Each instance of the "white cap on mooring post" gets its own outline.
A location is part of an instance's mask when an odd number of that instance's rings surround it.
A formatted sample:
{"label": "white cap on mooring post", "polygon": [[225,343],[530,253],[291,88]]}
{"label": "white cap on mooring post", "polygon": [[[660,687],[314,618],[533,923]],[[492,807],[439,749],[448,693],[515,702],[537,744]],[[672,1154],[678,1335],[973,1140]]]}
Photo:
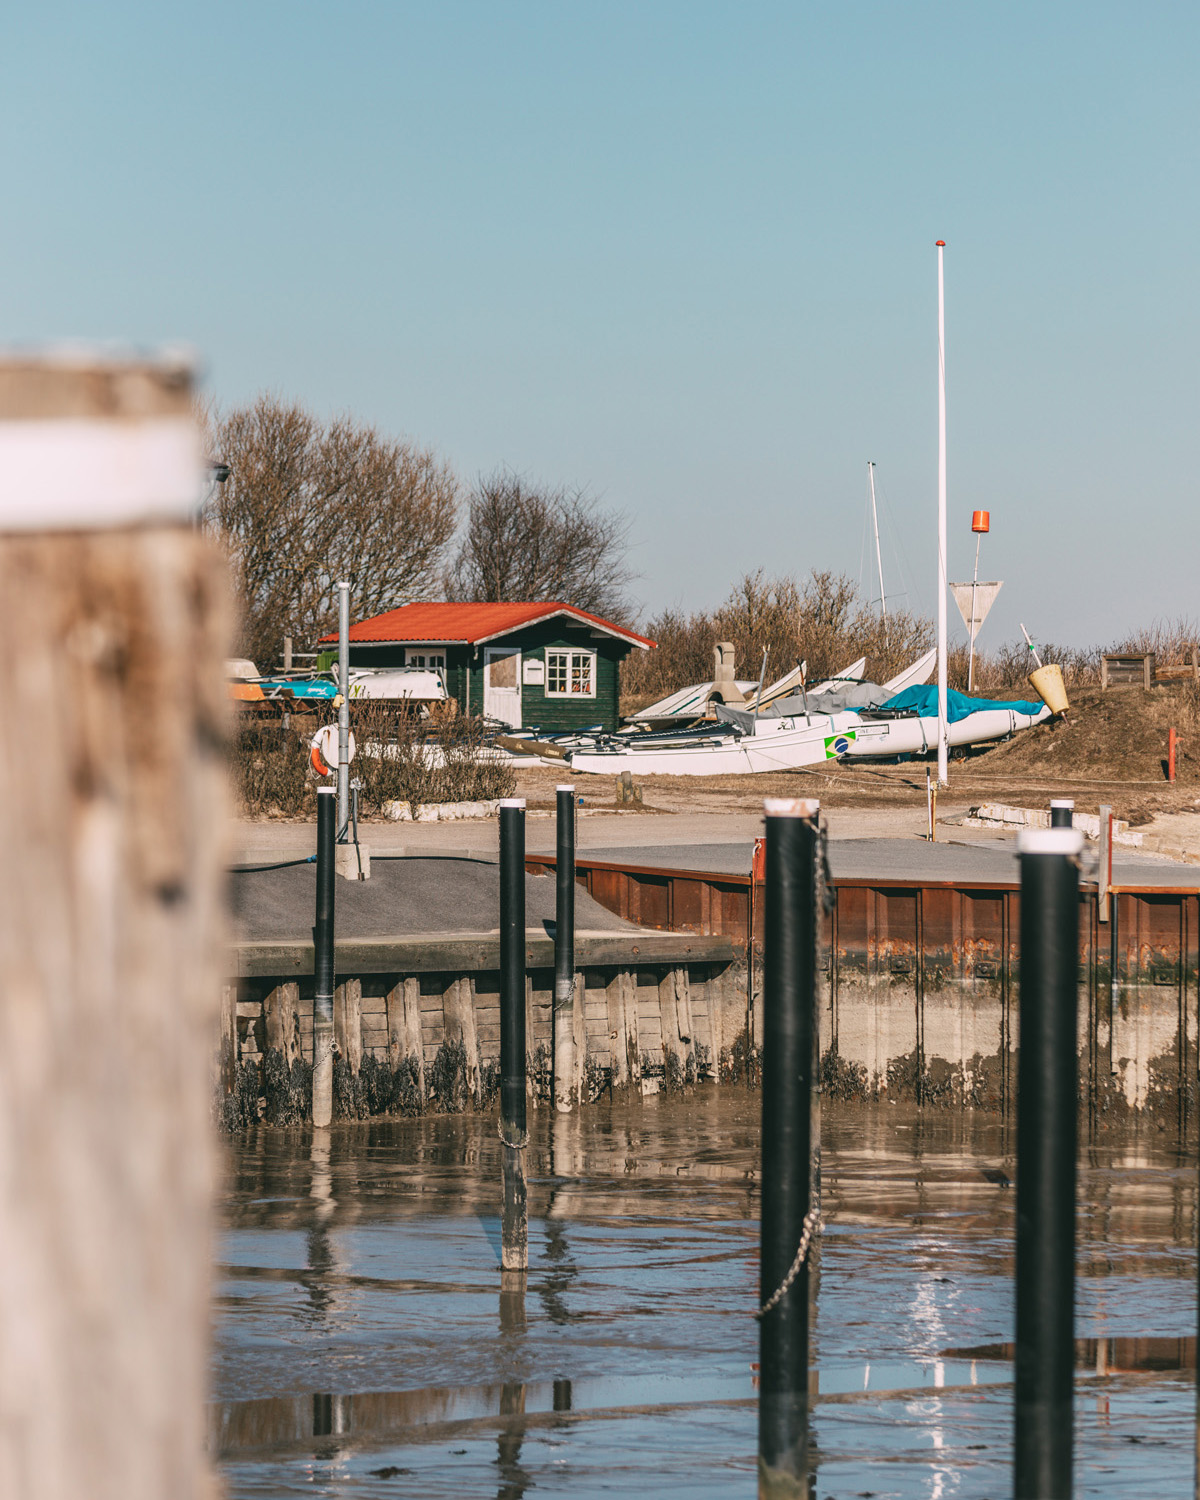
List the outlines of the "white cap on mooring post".
{"label": "white cap on mooring post", "polygon": [[818,816],[820,805],[819,799],[797,798],[766,798],[763,803],[766,817],[814,818]]}
{"label": "white cap on mooring post", "polygon": [[0,357],[0,531],[107,528],[140,523],[190,520],[203,498],[203,466],[199,429],[192,411],[194,360],[170,351],[158,356],[118,358],[97,349],[71,348]]}
{"label": "white cap on mooring post", "polygon": [[1070,827],[1037,829],[1023,829],[1018,833],[1017,846],[1018,854],[1077,855],[1083,851],[1084,835],[1081,829]]}
{"label": "white cap on mooring post", "polygon": [[522,810],[526,809],[526,799],[522,798],[506,798],[499,801],[499,808],[514,808]]}
{"label": "white cap on mooring post", "polygon": [[1051,799],[1050,804],[1051,809],[1058,808],[1068,809],[1073,811],[1075,806],[1074,799],[1069,798]]}
{"label": "white cap on mooring post", "polygon": [[575,784],[559,784],[555,787],[557,792],[569,792],[573,793],[575,790]]}

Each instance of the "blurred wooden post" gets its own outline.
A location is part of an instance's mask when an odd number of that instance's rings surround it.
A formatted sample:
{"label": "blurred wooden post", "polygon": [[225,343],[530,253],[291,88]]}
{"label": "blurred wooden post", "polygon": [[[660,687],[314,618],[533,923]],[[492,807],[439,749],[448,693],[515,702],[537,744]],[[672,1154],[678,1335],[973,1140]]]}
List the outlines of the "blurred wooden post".
{"label": "blurred wooden post", "polygon": [[189,370],[176,364],[0,359],[0,590],[6,610],[0,693],[7,785],[0,806],[0,1270],[0,1493],[28,1500],[185,1500],[213,1493],[203,1453],[209,1277],[209,1206],[214,1168],[210,1090],[222,978],[221,868],[225,805],[223,660],[227,625],[224,566],[190,520],[202,488]]}

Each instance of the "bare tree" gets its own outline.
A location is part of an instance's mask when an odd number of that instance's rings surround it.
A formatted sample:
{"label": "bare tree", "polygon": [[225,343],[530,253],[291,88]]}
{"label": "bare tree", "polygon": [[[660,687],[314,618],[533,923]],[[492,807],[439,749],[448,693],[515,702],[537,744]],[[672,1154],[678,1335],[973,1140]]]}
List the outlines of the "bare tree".
{"label": "bare tree", "polygon": [[307,642],[336,627],[336,581],[351,581],[353,613],[362,618],[403,603],[435,587],[457,520],[457,482],[450,468],[429,450],[388,438],[343,416],[326,427],[301,406],[261,394],[251,405],[209,416],[209,450],[231,466],[228,481],[214,487],[202,520],[224,542],[232,557],[242,610],[240,649],[266,669],[273,663],[285,634]]}
{"label": "bare tree", "polygon": [[541,486],[511,471],[502,470],[478,481],[470,496],[466,528],[445,585],[450,597],[482,601],[557,600],[619,620],[630,613],[625,590],[634,575],[627,564],[629,522],[622,514],[601,510],[598,501],[582,490]]}

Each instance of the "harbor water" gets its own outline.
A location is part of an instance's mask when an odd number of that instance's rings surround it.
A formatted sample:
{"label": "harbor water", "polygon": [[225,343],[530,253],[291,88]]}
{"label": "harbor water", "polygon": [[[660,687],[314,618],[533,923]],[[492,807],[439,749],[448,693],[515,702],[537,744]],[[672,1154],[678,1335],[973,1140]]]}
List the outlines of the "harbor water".
{"label": "harbor water", "polygon": [[[728,1087],[595,1107],[582,1114],[530,1116],[528,1282],[502,1287],[499,1259],[500,1142],[494,1117],[462,1115],[341,1124],[328,1131],[259,1128],[228,1144],[217,1255],[210,1445],[229,1496],[589,1497],[616,1494],[754,1497],[756,1489],[759,1095]],[[999,1498],[1011,1493],[1015,1139],[994,1116],[832,1104],[822,1118],[822,1202],[812,1366],[815,1496]],[[1079,1166],[1076,1338],[1076,1495],[1145,1493],[1149,1474],[1158,1500],[1194,1493],[1197,1167],[1172,1146],[1134,1135],[1090,1150]]]}

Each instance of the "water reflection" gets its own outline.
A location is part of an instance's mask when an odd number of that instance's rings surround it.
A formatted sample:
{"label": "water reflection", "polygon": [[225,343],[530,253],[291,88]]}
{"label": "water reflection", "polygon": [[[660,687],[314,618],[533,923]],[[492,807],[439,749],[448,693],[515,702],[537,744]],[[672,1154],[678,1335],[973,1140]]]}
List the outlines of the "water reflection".
{"label": "water reflection", "polygon": [[331,1142],[329,1129],[314,1129],[310,1153],[311,1170],[309,1195],[312,1203],[312,1220],[306,1236],[307,1271],[299,1278],[307,1293],[311,1309],[317,1321],[326,1318],[333,1307],[332,1276],[336,1269],[332,1240],[329,1229],[337,1207],[332,1189]]}
{"label": "water reflection", "polygon": [[556,1114],[551,1117],[550,1142],[548,1160],[550,1175],[554,1182],[545,1209],[546,1259],[548,1265],[539,1283],[539,1293],[548,1318],[556,1325],[565,1325],[572,1319],[566,1304],[565,1295],[579,1273],[567,1242],[565,1221],[572,1211],[573,1185],[586,1178],[587,1170],[582,1145],[582,1135],[579,1114]]}
{"label": "water reflection", "polygon": [[[1125,1337],[1076,1339],[1074,1353],[1076,1368],[1100,1377],[1131,1373],[1181,1373],[1195,1370],[1197,1341],[1195,1335],[1176,1337]],[[944,1351],[947,1358],[1011,1363],[1015,1357],[1015,1342],[998,1342]]]}
{"label": "water reflection", "polygon": [[501,1270],[501,1283],[499,1299],[499,1326],[502,1336],[524,1333],[527,1327],[526,1302],[527,1274],[523,1272]]}
{"label": "water reflection", "polygon": [[[210,1432],[233,1497],[294,1492],[309,1456],[377,1450],[379,1475],[426,1463],[444,1492],[483,1497],[563,1493],[564,1457],[581,1493],[612,1489],[657,1494],[656,1465],[666,1451],[696,1497],[753,1492],[756,1336],[758,1096],[698,1093],[694,1100],[652,1099],[548,1118],[529,1146],[532,1301],[524,1275],[494,1281],[499,1147],[493,1119],[473,1116],[347,1124],[322,1133],[259,1130],[231,1148]],[[981,1116],[973,1124],[895,1108],[827,1111],[823,1122],[824,1216],[814,1328],[814,1434],[822,1441],[822,1493],[985,1494],[1003,1491],[1012,1355],[1013,1140],[1008,1126]],[[1195,1362],[1195,1165],[1169,1152],[1095,1146],[1080,1170],[1078,1368],[1112,1382],[1079,1388],[1080,1446],[1120,1465],[1125,1444],[1176,1412]],[[441,1453],[448,1423],[466,1423],[454,1445],[472,1444],[459,1491]]]}
{"label": "water reflection", "polygon": [[497,1491],[497,1500],[521,1500],[532,1481],[531,1476],[520,1466],[520,1455],[527,1425],[522,1419],[526,1406],[526,1389],[523,1383],[504,1384],[501,1391],[499,1411],[501,1418],[510,1418],[502,1427],[497,1437],[497,1465],[500,1475],[500,1482]]}

